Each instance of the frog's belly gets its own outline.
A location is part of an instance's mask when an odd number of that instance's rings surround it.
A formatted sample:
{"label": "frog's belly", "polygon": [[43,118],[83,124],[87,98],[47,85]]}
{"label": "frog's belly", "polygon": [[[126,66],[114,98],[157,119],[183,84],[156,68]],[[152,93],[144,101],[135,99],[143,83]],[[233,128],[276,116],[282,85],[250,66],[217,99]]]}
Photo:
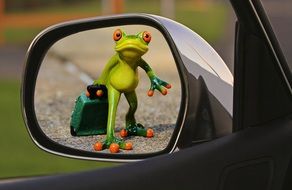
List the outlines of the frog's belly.
{"label": "frog's belly", "polygon": [[127,66],[122,66],[124,67],[118,67],[112,71],[110,79],[110,83],[112,87],[121,92],[129,92],[135,90],[135,89],[137,86],[139,81],[138,77],[138,73],[137,70],[133,70],[133,69]]}

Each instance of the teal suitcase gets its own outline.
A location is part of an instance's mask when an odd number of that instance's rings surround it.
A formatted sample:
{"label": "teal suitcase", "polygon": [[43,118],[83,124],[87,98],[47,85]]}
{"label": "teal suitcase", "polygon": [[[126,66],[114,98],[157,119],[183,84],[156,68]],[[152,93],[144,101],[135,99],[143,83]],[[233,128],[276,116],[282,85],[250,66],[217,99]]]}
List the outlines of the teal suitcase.
{"label": "teal suitcase", "polygon": [[[108,107],[107,93],[103,94],[107,97],[98,98],[93,95],[91,95],[87,97],[85,92],[82,92],[80,96],[76,99],[74,109],[71,116],[70,127],[71,135],[74,136],[82,136],[97,135],[106,134],[107,121]],[[94,85],[91,85],[87,87],[88,92],[92,92],[90,94],[93,94],[91,89],[89,87]],[[93,89],[96,93],[96,88],[95,90]]]}

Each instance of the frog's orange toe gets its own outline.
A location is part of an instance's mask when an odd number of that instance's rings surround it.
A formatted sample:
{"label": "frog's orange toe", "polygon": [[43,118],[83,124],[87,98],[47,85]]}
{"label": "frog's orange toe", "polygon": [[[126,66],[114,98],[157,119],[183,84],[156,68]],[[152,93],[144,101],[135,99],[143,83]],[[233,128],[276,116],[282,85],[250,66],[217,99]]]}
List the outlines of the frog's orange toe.
{"label": "frog's orange toe", "polygon": [[90,96],[90,94],[86,89],[85,95],[88,97]]}
{"label": "frog's orange toe", "polygon": [[132,144],[131,142],[127,142],[125,145],[125,150],[132,150],[133,149]]}
{"label": "frog's orange toe", "polygon": [[102,97],[103,95],[103,91],[101,90],[97,90],[96,93],[97,97]]}
{"label": "frog's orange toe", "polygon": [[98,143],[95,143],[93,148],[95,149],[93,150],[100,151],[102,150],[102,146],[103,146],[101,142],[96,142]]}
{"label": "frog's orange toe", "polygon": [[149,129],[151,128],[147,129],[146,134],[147,139],[148,138],[152,138],[154,136],[154,132],[153,129]]}
{"label": "frog's orange toe", "polygon": [[153,90],[149,90],[148,92],[148,96],[151,97],[153,96],[154,92]]}
{"label": "frog's orange toe", "polygon": [[171,84],[167,84],[165,87],[168,89],[170,89],[172,87]]}
{"label": "frog's orange toe", "polygon": [[118,144],[116,143],[112,143],[109,148],[110,152],[113,153],[118,153],[119,152],[119,148],[120,148]]}
{"label": "frog's orange toe", "polygon": [[167,95],[168,91],[165,89],[164,89],[161,91],[162,95]]}
{"label": "frog's orange toe", "polygon": [[120,136],[123,137],[127,137],[128,135],[128,133],[126,129],[122,129],[120,132]]}

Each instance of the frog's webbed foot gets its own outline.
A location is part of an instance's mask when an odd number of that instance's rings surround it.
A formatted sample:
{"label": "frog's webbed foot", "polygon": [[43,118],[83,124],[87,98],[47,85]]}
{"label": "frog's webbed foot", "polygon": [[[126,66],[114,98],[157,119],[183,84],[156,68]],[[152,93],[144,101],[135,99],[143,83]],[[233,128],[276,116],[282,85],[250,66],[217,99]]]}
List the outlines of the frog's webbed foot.
{"label": "frog's webbed foot", "polygon": [[134,136],[141,136],[150,138],[154,136],[154,133],[152,129],[151,128],[145,129],[145,128],[142,124],[138,123],[133,123],[135,124],[129,124],[126,128],[121,130],[120,133],[121,137]]}
{"label": "frog's webbed foot", "polygon": [[112,153],[116,153],[119,152],[120,149],[127,150],[132,150],[132,143],[128,142],[126,142],[122,139],[114,137],[110,139],[106,139],[106,140],[102,142],[98,142],[94,144],[94,150],[99,151],[106,149],[110,149],[108,150]]}

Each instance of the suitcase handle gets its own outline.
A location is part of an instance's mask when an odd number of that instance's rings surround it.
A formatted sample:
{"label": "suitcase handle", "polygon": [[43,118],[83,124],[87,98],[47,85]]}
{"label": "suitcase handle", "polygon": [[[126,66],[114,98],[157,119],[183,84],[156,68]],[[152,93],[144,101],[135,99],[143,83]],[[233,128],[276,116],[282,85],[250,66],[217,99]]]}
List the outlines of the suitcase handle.
{"label": "suitcase handle", "polygon": [[102,99],[107,98],[107,87],[105,85],[101,85],[97,84],[96,85],[92,84],[93,85],[88,85],[87,87],[86,96],[90,98],[91,99]]}

